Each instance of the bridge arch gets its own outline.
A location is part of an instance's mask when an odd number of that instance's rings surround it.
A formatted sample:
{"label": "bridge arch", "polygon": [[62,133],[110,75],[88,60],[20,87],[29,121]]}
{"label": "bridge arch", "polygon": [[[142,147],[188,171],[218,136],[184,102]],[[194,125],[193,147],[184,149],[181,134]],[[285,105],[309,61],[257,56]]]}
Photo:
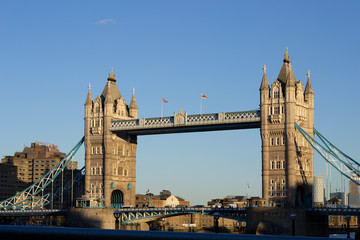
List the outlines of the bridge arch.
{"label": "bridge arch", "polygon": [[124,195],[122,191],[120,190],[114,190],[113,192],[112,190],[111,197],[111,207],[114,208],[121,208],[124,204]]}

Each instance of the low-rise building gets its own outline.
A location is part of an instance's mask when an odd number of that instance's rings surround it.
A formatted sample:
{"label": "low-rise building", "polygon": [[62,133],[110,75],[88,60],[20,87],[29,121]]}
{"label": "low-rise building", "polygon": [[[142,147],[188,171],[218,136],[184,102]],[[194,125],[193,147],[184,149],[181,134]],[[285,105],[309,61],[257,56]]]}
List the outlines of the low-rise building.
{"label": "low-rise building", "polygon": [[[52,144],[43,144],[36,142],[32,143],[30,147],[24,147],[23,152],[15,152],[13,156],[6,156],[1,160],[0,167],[0,201],[11,197],[22,191],[39,180],[48,172],[56,166],[66,155],[66,154],[59,151],[58,147]],[[63,173],[63,180],[61,175],[54,181],[53,186],[48,187],[48,191],[51,187],[55,190],[68,180],[71,179],[71,176],[76,173],[77,162],[71,160],[66,167],[65,171]]]}

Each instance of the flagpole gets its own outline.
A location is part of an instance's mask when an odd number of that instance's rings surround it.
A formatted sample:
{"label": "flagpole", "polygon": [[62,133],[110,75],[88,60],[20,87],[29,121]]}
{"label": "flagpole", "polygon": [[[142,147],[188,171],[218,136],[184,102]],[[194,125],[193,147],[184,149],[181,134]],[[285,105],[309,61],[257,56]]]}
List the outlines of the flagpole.
{"label": "flagpole", "polygon": [[200,115],[202,115],[202,99],[201,97],[200,108]]}
{"label": "flagpole", "polygon": [[163,116],[163,98],[161,101],[162,104],[161,105],[161,119]]}

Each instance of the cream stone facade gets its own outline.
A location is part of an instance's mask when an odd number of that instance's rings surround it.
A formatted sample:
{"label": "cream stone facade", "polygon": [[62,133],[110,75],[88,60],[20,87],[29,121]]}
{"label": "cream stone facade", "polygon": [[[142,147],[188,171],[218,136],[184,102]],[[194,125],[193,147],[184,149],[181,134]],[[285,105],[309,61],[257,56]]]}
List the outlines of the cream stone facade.
{"label": "cream stone facade", "polygon": [[308,71],[308,77],[305,89],[301,80],[297,81],[292,68],[287,51],[283,61],[283,65],[278,76],[270,87],[266,74],[266,68],[264,65],[264,73],[260,89],[261,128],[262,148],[262,190],[263,198],[269,203],[290,206],[311,206],[313,177],[313,152],[312,148],[295,128],[294,121],[298,124],[308,133],[313,137],[314,117],[314,93],[310,81],[310,74]]}
{"label": "cream stone facade", "polygon": [[133,136],[116,134],[110,131],[111,121],[118,120],[136,119],[138,109],[135,98],[134,92],[129,106],[127,105],[120,92],[116,83],[115,76],[112,71],[109,75],[107,82],[100,97],[92,98],[90,86],[85,104],[85,155],[85,198],[92,202],[97,202],[97,204],[91,204],[88,206],[101,205],[104,207],[111,207],[118,208],[124,205],[135,205],[136,172],[136,159],[137,137]]}

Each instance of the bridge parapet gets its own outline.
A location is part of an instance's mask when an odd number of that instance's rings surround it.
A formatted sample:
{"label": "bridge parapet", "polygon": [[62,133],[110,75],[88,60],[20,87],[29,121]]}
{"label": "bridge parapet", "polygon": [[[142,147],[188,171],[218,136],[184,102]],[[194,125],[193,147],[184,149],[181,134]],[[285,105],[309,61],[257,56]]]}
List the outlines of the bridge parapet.
{"label": "bridge parapet", "polygon": [[219,113],[201,114],[193,115],[187,115],[187,113],[175,113],[174,116],[151,118],[145,118],[129,120],[113,120],[111,126],[110,131],[129,131],[149,129],[154,129],[183,127],[187,126],[188,127],[219,125],[249,123],[260,123],[260,110],[252,110],[250,111],[233,112]]}

